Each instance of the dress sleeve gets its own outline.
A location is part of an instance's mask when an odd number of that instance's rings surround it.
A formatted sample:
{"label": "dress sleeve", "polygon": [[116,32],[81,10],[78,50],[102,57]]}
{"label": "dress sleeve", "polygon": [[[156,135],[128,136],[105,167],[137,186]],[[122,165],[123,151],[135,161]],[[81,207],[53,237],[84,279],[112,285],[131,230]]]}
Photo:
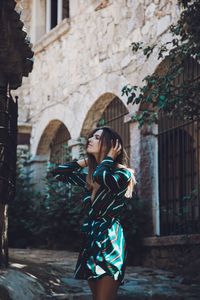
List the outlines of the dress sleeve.
{"label": "dress sleeve", "polygon": [[114,169],[114,161],[111,157],[107,156],[97,167],[93,174],[93,180],[99,184],[102,185],[107,186],[110,190],[114,192],[118,192],[124,189],[128,186],[128,184],[131,179],[131,174],[129,170],[124,168],[122,169]]}
{"label": "dress sleeve", "polygon": [[87,174],[83,173],[81,173],[82,167],[75,161],[60,165],[51,172],[54,177],[58,180],[63,182],[70,183],[74,185],[79,185],[77,186],[85,187],[86,185],[86,178]]}

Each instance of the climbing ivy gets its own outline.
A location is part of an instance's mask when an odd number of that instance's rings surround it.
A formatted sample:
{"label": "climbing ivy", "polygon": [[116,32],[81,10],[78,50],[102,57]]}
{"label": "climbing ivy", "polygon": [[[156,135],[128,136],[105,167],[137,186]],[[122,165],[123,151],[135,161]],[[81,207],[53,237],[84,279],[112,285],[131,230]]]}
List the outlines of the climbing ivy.
{"label": "climbing ivy", "polygon": [[200,0],[179,0],[179,3],[181,11],[180,17],[175,25],[171,25],[170,30],[172,36],[171,40],[162,44],[159,49],[157,48],[156,44],[150,45],[144,45],[142,42],[132,43],[132,48],[133,52],[142,51],[148,60],[154,51],[158,49],[158,54],[157,59],[167,60],[168,64],[168,68],[164,74],[157,74],[147,75],[143,80],[144,84],[142,87],[128,85],[122,88],[122,95],[127,95],[127,104],[139,104],[144,109],[133,115],[132,119],[138,122],[140,127],[146,124],[151,124],[158,121],[158,115],[161,111],[167,116],[174,116],[183,120],[193,120],[199,117],[200,111],[199,97],[200,91],[199,77],[193,78],[186,78],[180,83],[176,84],[176,79],[183,74],[185,64],[189,59],[193,59],[199,62],[200,58]]}

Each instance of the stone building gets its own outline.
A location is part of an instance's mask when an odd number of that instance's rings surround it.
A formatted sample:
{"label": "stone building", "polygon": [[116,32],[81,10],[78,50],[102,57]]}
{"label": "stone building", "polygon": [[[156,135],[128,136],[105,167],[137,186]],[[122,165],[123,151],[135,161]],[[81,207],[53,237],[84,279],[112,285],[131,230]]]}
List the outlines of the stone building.
{"label": "stone building", "polygon": [[[158,126],[154,126],[150,131],[142,131],[138,129],[138,124],[131,120],[131,115],[140,108],[135,105],[127,105],[127,98],[121,95],[121,91],[124,85],[142,85],[142,79],[147,75],[164,68],[163,62],[157,60],[156,53],[147,61],[141,53],[133,55],[131,48],[131,42],[155,43],[159,45],[170,38],[168,31],[170,25],[178,19],[179,11],[176,0],[140,0],[136,1],[132,0],[24,0],[23,5],[23,17],[33,43],[35,55],[34,69],[30,77],[25,82],[19,93],[20,101],[19,126],[19,143],[29,145],[32,158],[32,167],[34,171],[34,179],[39,188],[41,177],[45,175],[47,161],[54,161],[57,155],[62,162],[63,153],[61,146],[67,141],[72,150],[73,157],[77,157],[80,145],[90,130],[100,124],[107,124],[119,131],[125,140],[125,144],[130,160],[130,165],[135,168],[141,196],[152,203],[152,213],[151,236],[182,234],[189,233],[186,231],[165,231],[161,229],[159,208],[161,192],[159,188],[161,179],[158,170],[162,160],[167,158],[167,153],[161,158],[157,155],[162,147],[158,142]],[[146,246],[154,245],[154,240],[146,240]],[[166,204],[164,208],[170,215],[170,209]],[[195,220],[199,220],[199,214],[195,213]],[[171,205],[175,208],[178,204],[174,202]],[[170,226],[169,216],[166,222]],[[199,152],[199,143],[196,147]],[[196,129],[198,125],[192,124]]]}

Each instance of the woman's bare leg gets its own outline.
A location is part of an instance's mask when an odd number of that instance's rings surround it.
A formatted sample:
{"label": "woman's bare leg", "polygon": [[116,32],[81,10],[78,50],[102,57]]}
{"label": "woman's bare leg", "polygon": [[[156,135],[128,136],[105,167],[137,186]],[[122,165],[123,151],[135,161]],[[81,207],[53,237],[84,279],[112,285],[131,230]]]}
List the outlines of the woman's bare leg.
{"label": "woman's bare leg", "polygon": [[88,279],[88,284],[92,292],[93,298],[93,300],[96,300],[97,290],[97,282],[99,281],[89,280]]}
{"label": "woman's bare leg", "polygon": [[95,300],[116,300],[117,298],[117,293],[119,286],[119,281],[114,280],[112,277],[108,276],[105,276],[100,279],[96,281],[96,288],[95,292],[96,292]]}

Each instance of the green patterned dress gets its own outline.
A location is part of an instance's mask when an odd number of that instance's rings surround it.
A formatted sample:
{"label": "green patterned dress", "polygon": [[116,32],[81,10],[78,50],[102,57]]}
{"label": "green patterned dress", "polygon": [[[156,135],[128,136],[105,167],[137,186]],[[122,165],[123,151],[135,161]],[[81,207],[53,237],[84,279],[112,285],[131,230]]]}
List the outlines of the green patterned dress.
{"label": "green patterned dress", "polygon": [[123,230],[120,221],[120,213],[125,204],[124,199],[128,184],[131,179],[131,174],[129,170],[125,168],[115,168],[113,159],[107,156],[97,167],[93,174],[93,180],[100,185],[93,200],[91,200],[91,192],[87,190],[86,176],[87,175],[81,172],[82,169],[78,163],[74,161],[60,166],[53,171],[53,175],[55,175],[56,179],[83,187],[85,191],[83,202],[85,206],[85,210],[86,218],[82,226],[82,229],[84,238],[82,248],[80,252],[75,271],[75,279],[98,279],[105,275],[112,276],[114,280],[118,280],[122,283],[124,277],[126,256],[126,245]]}

